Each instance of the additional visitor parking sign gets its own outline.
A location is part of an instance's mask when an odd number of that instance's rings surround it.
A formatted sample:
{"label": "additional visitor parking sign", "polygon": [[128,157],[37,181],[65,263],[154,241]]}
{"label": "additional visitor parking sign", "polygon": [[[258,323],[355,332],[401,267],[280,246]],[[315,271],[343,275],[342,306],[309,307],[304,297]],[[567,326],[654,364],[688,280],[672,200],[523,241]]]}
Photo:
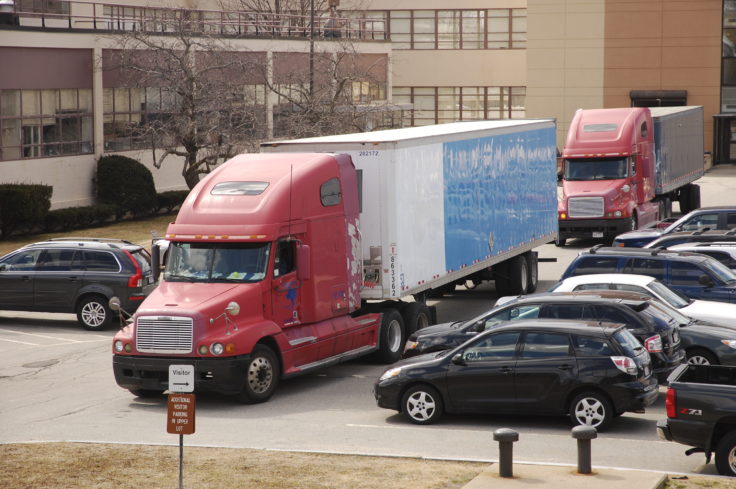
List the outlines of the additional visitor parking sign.
{"label": "additional visitor parking sign", "polygon": [[169,365],[169,385],[168,390],[173,393],[190,393],[194,391],[194,367],[191,365]]}
{"label": "additional visitor parking sign", "polygon": [[189,434],[193,434],[195,430],[195,409],[196,399],[194,394],[178,393],[174,394],[169,394],[168,398],[167,421],[167,432],[173,434],[178,434],[182,435]]}

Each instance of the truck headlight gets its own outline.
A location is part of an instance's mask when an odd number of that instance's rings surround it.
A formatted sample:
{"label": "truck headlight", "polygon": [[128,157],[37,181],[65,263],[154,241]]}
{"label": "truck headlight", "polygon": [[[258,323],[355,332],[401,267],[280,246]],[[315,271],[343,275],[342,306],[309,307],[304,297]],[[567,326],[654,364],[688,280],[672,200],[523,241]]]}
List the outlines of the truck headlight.
{"label": "truck headlight", "polygon": [[733,349],[736,349],[736,340],[721,340],[722,343],[727,346]]}
{"label": "truck headlight", "polygon": [[619,210],[617,211],[615,211],[614,214],[615,217],[620,217],[622,216],[622,212]]}
{"label": "truck headlight", "polygon": [[387,370],[380,376],[379,381],[388,380],[386,379],[392,378],[397,376],[401,374],[402,368],[400,367],[396,367]]}
{"label": "truck headlight", "polygon": [[214,355],[218,356],[222,354],[224,352],[224,348],[223,344],[219,343],[213,343],[210,347],[210,352]]}
{"label": "truck headlight", "polygon": [[119,340],[116,340],[114,343],[114,351],[117,353],[121,353],[123,350],[123,342]]}

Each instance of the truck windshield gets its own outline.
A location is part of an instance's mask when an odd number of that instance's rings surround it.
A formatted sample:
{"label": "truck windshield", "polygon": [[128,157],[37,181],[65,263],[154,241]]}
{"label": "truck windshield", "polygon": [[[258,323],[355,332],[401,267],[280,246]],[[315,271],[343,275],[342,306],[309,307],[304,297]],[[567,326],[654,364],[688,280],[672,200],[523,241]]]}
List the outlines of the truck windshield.
{"label": "truck windshield", "polygon": [[570,181],[580,181],[603,180],[622,179],[628,177],[628,158],[617,158],[597,159],[566,159],[564,179]]}
{"label": "truck windshield", "polygon": [[163,280],[171,282],[258,282],[266,276],[270,243],[194,243],[172,242],[169,248],[169,253]]}

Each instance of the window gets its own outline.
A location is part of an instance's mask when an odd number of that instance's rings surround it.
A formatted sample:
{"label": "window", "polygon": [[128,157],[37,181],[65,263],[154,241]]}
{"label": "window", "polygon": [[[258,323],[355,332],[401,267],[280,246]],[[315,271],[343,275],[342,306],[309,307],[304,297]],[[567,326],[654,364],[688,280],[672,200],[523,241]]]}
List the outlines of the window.
{"label": "window", "polygon": [[573,320],[580,319],[584,319],[592,316],[587,310],[586,306],[574,304],[548,304],[543,307],[543,311],[540,317],[545,318],[568,319]]}
{"label": "window", "polygon": [[615,352],[608,342],[602,339],[582,336],[573,335],[572,338],[574,351],[576,356],[611,356],[615,355]]}
{"label": "window", "polygon": [[473,344],[464,351],[463,356],[463,360],[469,363],[510,359],[514,357],[516,353],[516,348],[520,334],[519,332],[505,332],[503,333],[493,334],[486,337],[482,340]]}
{"label": "window", "polygon": [[120,266],[113,254],[108,252],[86,251],[84,253],[84,261],[87,271],[118,272],[120,271]]}
{"label": "window", "polygon": [[597,290],[607,290],[612,288],[611,284],[603,283],[596,284],[582,284],[577,286],[573,289],[574,291]]}
{"label": "window", "polygon": [[0,271],[30,271],[34,269],[42,250],[28,250],[19,252],[11,256],[0,263]]}
{"label": "window", "polygon": [[718,214],[712,213],[714,214],[703,214],[695,216],[681,224],[677,229],[679,231],[696,231],[705,228],[714,229],[718,229]]}
{"label": "window", "polygon": [[616,273],[618,259],[609,257],[587,256],[579,260],[576,267],[572,271],[571,276],[575,276],[599,273]]}
{"label": "window", "polygon": [[601,321],[616,323],[629,324],[631,321],[631,317],[624,311],[616,307],[612,306],[599,305],[595,307],[595,315],[591,316]]}
{"label": "window", "polygon": [[629,260],[627,264],[624,267],[624,273],[629,273],[649,276],[660,280],[664,279],[665,271],[665,265],[663,260],[649,259],[635,258]]}
{"label": "window", "polygon": [[320,194],[321,202],[323,206],[333,206],[338,205],[341,201],[340,183],[337,178],[333,178],[321,185],[320,190]]}
{"label": "window", "polygon": [[528,359],[546,358],[565,357],[570,356],[570,344],[568,335],[559,333],[535,332],[528,332],[523,344],[522,357]]}
{"label": "window", "polygon": [[672,285],[699,285],[699,277],[705,273],[700,268],[692,264],[684,262],[672,262],[671,267]]}
{"label": "window", "polygon": [[274,264],[274,277],[282,276],[295,270],[296,264],[295,255],[296,257],[296,241],[291,241],[282,240],[278,242]]}
{"label": "window", "polygon": [[528,304],[526,305],[514,306],[482,319],[478,323],[479,327],[475,331],[483,331],[506,321],[521,319],[533,319],[539,317],[540,308],[540,304]]}
{"label": "window", "polygon": [[6,160],[92,153],[93,130],[92,93],[91,89],[51,89],[47,90],[0,90],[0,160]]}
{"label": "window", "polygon": [[47,250],[42,254],[38,264],[37,270],[42,271],[52,271],[67,272],[73,270],[82,270],[81,255],[81,251],[57,249]]}

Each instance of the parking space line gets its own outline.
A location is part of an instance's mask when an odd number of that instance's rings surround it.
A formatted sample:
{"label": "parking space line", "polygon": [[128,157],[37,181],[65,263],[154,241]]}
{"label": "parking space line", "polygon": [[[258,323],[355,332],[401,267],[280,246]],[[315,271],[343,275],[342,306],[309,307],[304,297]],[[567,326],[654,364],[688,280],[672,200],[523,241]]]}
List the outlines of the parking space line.
{"label": "parking space line", "polygon": [[36,343],[31,343],[20,341],[2,338],[0,338],[0,342],[1,341],[20,344],[33,346],[37,346],[40,344]]}
{"label": "parking space line", "polygon": [[71,343],[84,343],[87,341],[83,341],[65,338],[61,338],[58,336],[51,336],[43,335],[35,333],[30,333],[19,331],[0,329],[0,332],[10,333],[14,334],[32,336],[32,337],[49,339],[58,340],[62,340],[67,341]]}

